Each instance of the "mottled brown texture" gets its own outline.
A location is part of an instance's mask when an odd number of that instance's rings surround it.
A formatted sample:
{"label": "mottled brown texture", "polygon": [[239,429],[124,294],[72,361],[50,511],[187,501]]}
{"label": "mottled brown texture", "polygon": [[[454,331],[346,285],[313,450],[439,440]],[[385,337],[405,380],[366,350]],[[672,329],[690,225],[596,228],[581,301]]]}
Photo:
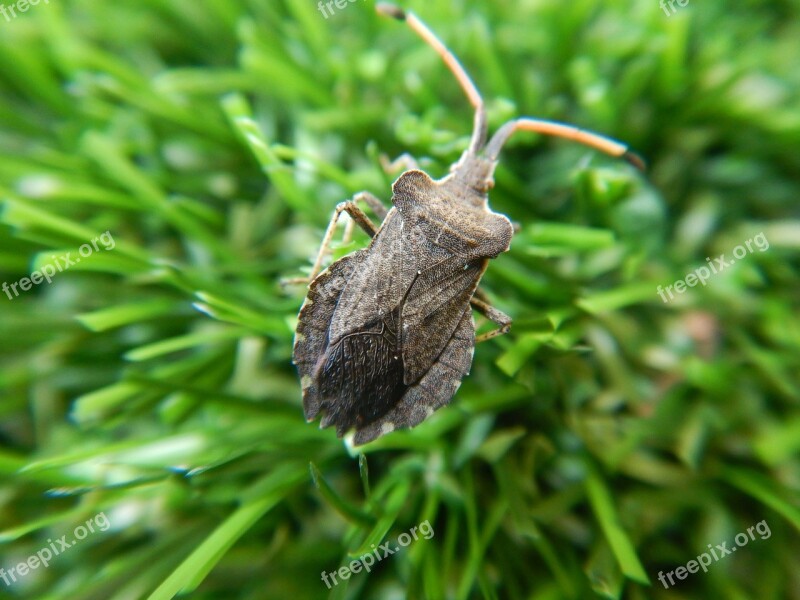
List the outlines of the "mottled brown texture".
{"label": "mottled brown texture", "polygon": [[435,182],[422,171],[406,171],[393,185],[392,208],[368,248],[336,261],[310,284],[307,300],[300,312],[293,358],[301,377],[306,418],[311,421],[324,411],[321,427],[336,426],[338,436],[355,428],[355,444],[363,444],[399,427],[412,427],[449,402],[464,376],[469,372],[475,340],[470,302],[489,260],[507,249],[514,231],[507,217],[489,211],[485,194],[461,185],[453,176]]}

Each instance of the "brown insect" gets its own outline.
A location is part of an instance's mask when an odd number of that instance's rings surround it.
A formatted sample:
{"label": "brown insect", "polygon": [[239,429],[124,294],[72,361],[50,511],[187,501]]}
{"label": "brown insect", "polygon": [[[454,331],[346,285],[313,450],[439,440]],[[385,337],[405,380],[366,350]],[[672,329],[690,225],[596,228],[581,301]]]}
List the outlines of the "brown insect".
{"label": "brown insect", "polygon": [[[560,123],[522,117],[506,123],[487,141],[487,119],[484,104],[472,80],[449,50],[415,15],[391,5],[378,4],[378,12],[404,21],[440,55],[475,109],[474,128],[469,146],[445,178],[434,180],[418,168],[406,171],[393,183],[392,208],[387,211],[379,199],[365,191],[337,206],[311,273],[308,294],[299,314],[293,357],[301,379],[305,417],[310,422],[323,412],[321,427],[335,425],[338,437],[355,428],[354,445],[363,444],[400,427],[414,427],[450,401],[471,366],[475,343],[508,332],[513,319],[489,305],[478,286],[489,260],[508,250],[514,230],[507,216],[490,210],[487,195],[501,148],[514,132],[524,130],[572,139],[642,167],[641,160],[621,143]],[[373,239],[367,248],[343,257],[319,272],[341,212],[345,212]],[[499,326],[476,338],[471,307]],[[377,228],[357,204],[363,200],[383,223]]]}

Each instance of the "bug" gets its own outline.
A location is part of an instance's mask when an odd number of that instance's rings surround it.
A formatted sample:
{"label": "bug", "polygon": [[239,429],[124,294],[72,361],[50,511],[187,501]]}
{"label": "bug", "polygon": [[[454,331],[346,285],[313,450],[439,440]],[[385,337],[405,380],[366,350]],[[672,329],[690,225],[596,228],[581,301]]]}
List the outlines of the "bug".
{"label": "bug", "polygon": [[[404,22],[438,53],[459,84],[475,110],[473,129],[468,147],[443,179],[435,180],[419,169],[406,170],[392,185],[391,210],[365,191],[336,207],[310,275],[308,293],[298,317],[293,356],[301,381],[305,417],[310,423],[322,413],[321,427],[335,426],[338,437],[354,429],[353,443],[358,446],[396,429],[414,427],[450,401],[471,366],[475,343],[509,332],[513,319],[490,305],[478,286],[490,260],[509,249],[514,230],[509,218],[488,208],[488,194],[501,147],[514,132],[524,130],[571,139],[643,167],[641,160],[620,142],[561,123],[529,118],[514,119],[501,126],[487,142],[487,117],[482,97],[461,64],[429,28],[412,13],[387,4],[377,4],[377,11]],[[339,259],[322,272],[321,267],[340,216],[344,212],[373,239],[368,247]],[[471,307],[496,324],[498,328],[476,337]],[[358,205],[362,200],[382,222],[378,228]]]}

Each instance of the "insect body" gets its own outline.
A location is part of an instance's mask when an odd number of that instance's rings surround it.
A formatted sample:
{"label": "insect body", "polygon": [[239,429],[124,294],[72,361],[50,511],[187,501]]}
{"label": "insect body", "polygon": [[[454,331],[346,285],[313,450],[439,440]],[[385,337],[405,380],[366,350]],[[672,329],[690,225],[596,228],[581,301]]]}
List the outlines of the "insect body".
{"label": "insect body", "polygon": [[[378,11],[405,21],[442,56],[477,110],[471,144],[447,176],[438,181],[415,169],[404,172],[393,184],[392,208],[387,211],[378,199],[365,192],[337,207],[313,270],[307,298],[299,314],[293,357],[301,378],[305,416],[310,422],[323,412],[321,427],[334,425],[339,436],[355,428],[354,444],[363,444],[397,428],[415,426],[449,401],[470,369],[475,342],[508,332],[512,319],[488,304],[477,287],[489,261],[508,249],[514,232],[508,217],[490,210],[487,196],[500,149],[514,131],[523,129],[575,139],[611,154],[635,159],[622,144],[563,124],[531,119],[517,119],[502,126],[488,142],[485,109],[476,88],[457,60],[420,20],[390,5],[378,5]],[[338,260],[320,273],[320,267],[341,212],[345,212],[373,238],[368,247]],[[500,327],[476,339],[472,314],[473,307]],[[378,229],[357,205],[363,199],[383,222]]]}

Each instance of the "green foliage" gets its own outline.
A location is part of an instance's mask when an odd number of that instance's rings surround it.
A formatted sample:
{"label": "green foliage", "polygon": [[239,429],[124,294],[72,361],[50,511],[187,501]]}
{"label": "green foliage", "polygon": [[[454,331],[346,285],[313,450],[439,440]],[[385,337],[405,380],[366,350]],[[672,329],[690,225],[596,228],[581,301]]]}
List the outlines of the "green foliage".
{"label": "green foliage", "polygon": [[[273,598],[800,598],[800,274],[798,270],[800,173],[800,6],[795,2],[691,2],[668,17],[655,0],[557,3],[410,2],[410,6],[453,48],[486,97],[492,130],[516,114],[568,121],[631,143],[650,163],[645,177],[629,166],[567,142],[520,134],[504,150],[490,203],[521,226],[510,251],[491,263],[484,282],[492,301],[515,319],[512,333],[477,347],[473,369],[452,403],[413,431],[398,431],[356,450],[303,419],[299,384],[291,364],[292,334],[304,289],[281,286],[280,279],[307,274],[334,204],[365,188],[388,202],[392,178],[380,161],[409,151],[434,176],[443,176],[469,141],[471,108],[436,55],[402,24],[376,16],[371,1],[350,2],[325,19],[312,0],[121,0],[40,2],[0,24],[0,282],[15,283],[70,254],[81,261],[15,297],[0,296],[0,566],[7,571],[102,512],[111,523],[9,585],[0,582],[0,598],[62,599]],[[666,590],[657,578],[764,520],[771,531]],[[320,574],[333,571],[427,521],[435,531],[328,590]],[[666,303],[656,292],[762,233],[769,243]],[[114,239],[85,256],[79,248],[106,232]],[[337,248],[338,257],[367,242],[362,234]]]}

